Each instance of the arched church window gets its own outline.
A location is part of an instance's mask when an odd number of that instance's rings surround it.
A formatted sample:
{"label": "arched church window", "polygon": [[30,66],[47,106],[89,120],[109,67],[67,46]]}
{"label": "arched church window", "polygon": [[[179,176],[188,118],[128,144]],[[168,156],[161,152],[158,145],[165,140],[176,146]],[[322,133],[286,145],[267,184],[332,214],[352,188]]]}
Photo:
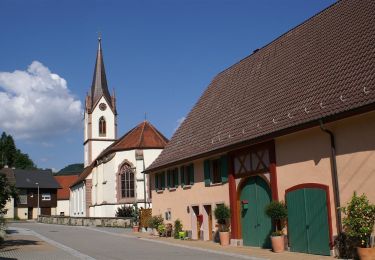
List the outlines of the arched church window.
{"label": "arched church window", "polygon": [[106,136],[106,122],[104,117],[102,117],[104,116],[100,117],[99,122],[99,136]]}
{"label": "arched church window", "polygon": [[124,198],[132,198],[135,196],[134,183],[134,172],[130,165],[126,164],[121,168],[120,174],[121,190],[121,197]]}

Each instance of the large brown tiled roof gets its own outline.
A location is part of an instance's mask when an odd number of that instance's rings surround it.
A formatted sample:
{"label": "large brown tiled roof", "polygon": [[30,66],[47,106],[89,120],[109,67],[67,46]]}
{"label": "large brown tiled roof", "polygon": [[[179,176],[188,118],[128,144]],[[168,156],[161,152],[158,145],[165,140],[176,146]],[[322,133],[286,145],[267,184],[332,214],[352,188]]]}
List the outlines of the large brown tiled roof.
{"label": "large brown tiled roof", "polygon": [[97,158],[92,162],[90,166],[86,167],[77,180],[77,181],[72,184],[71,187],[76,185],[86,179],[86,178],[91,172],[97,160],[103,157],[118,151],[122,151],[140,149],[163,149],[166,145],[168,143],[168,139],[161,133],[149,122],[145,120],[132,129],[124,135],[101,152]]}
{"label": "large brown tiled roof", "polygon": [[312,122],[318,123],[320,118],[327,121],[351,111],[366,107],[374,110],[375,100],[375,1],[369,0],[359,1],[349,0],[336,3],[278,38],[261,49],[230,67],[215,77],[160,155],[146,171],[155,170],[193,158],[225,149],[265,138],[272,138],[298,126],[306,126]]}

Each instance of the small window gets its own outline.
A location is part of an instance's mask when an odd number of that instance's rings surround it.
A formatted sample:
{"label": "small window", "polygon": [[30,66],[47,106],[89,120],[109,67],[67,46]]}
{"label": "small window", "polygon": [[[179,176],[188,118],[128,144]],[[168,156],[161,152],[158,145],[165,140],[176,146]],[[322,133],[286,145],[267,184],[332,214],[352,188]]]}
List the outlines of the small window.
{"label": "small window", "polygon": [[50,201],[51,199],[51,194],[49,193],[42,193],[42,201]]}
{"label": "small window", "polygon": [[194,164],[190,164],[190,165],[181,166],[180,169],[181,184],[182,186],[189,185],[193,185],[194,183]]}
{"label": "small window", "polygon": [[99,122],[99,136],[106,136],[106,122],[104,117],[102,117],[104,116],[100,117]]}
{"label": "small window", "polygon": [[174,188],[178,187],[179,183],[178,182],[178,168],[173,168],[175,169],[168,170],[167,173],[167,184],[168,188]]}
{"label": "small window", "polygon": [[170,221],[172,218],[171,213],[171,209],[167,209],[167,211],[165,213],[165,220]]}
{"label": "small window", "polygon": [[27,203],[27,195],[25,194],[21,194],[23,195],[19,195],[19,204],[23,204],[26,205]]}
{"label": "small window", "polygon": [[164,190],[165,186],[165,172],[159,172],[161,173],[156,173],[155,176],[155,189],[156,191],[160,190]]}
{"label": "small window", "polygon": [[221,171],[220,160],[218,159],[216,159],[211,161],[211,168],[212,170],[210,174],[211,174],[211,183],[215,184],[217,183],[221,183]]}

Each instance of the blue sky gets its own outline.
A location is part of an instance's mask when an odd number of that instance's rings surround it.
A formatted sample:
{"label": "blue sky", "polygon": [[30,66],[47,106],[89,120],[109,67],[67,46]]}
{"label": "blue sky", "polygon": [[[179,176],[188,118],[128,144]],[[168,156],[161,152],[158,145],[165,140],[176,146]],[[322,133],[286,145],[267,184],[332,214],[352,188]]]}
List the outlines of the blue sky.
{"label": "blue sky", "polygon": [[84,104],[84,98],[91,85],[97,46],[97,32],[102,31],[104,59],[109,87],[116,90],[119,128],[118,135],[122,135],[143,120],[146,111],[148,120],[170,139],[180,119],[185,117],[214,76],[223,70],[330,5],[335,1],[327,0],[302,1],[298,0],[290,1],[269,0],[263,1],[217,0],[103,1],[74,1],[36,0],[32,1],[2,0],[0,4],[0,26],[1,30],[0,55],[0,131],[6,131],[15,136],[17,145],[32,158],[39,167],[59,169],[68,164],[83,161],[83,126],[80,112]]}

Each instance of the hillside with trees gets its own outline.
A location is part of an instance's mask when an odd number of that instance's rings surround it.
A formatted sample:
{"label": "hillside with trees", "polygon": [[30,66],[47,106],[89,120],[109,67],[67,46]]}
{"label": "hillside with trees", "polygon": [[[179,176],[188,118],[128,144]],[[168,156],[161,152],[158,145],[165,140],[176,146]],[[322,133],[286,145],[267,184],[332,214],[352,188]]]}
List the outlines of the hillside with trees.
{"label": "hillside with trees", "polygon": [[18,169],[34,169],[37,167],[36,166],[33,161],[29,158],[28,154],[24,153],[19,149],[18,150],[16,146],[13,137],[3,132],[0,139],[0,169],[4,167],[6,165],[11,168],[14,167]]}

